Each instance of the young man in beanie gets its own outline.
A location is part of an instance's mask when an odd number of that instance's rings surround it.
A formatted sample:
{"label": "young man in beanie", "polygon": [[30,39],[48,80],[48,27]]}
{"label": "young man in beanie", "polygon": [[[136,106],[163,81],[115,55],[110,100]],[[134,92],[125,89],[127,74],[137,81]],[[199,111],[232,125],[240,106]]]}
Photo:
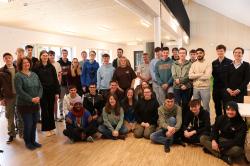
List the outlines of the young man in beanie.
{"label": "young man in beanie", "polygon": [[87,141],[92,142],[94,141],[92,137],[97,131],[97,129],[92,123],[92,117],[90,113],[86,110],[84,108],[82,104],[81,99],[76,99],[78,100],[74,100],[72,104],[73,104],[72,110],[66,115],[66,128],[63,132],[64,135],[68,137],[71,141],[72,143],[76,141]]}
{"label": "young man in beanie", "polygon": [[190,112],[189,110],[184,118],[183,127],[184,134],[183,141],[189,143],[200,143],[200,136],[203,135],[209,135],[211,131],[210,118],[209,112],[208,112],[201,107],[201,103],[200,100],[196,99],[192,99],[189,104],[190,108]]}
{"label": "young man in beanie", "polygon": [[213,125],[211,135],[210,137],[205,135],[201,136],[200,141],[200,142],[204,147],[204,151],[208,153],[211,153],[215,156],[221,159],[227,163],[232,165],[232,158],[236,158],[241,156],[244,152],[244,145],[247,131],[247,127],[246,124],[240,114],[238,109],[238,105],[235,101],[231,101],[227,103],[226,110],[226,114],[220,116],[216,118],[215,124]]}

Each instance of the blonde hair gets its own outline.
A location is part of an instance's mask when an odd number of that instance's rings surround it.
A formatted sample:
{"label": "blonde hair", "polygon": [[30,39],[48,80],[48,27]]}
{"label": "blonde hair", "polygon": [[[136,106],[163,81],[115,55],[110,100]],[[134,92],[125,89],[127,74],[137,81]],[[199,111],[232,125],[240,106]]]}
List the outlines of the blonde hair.
{"label": "blonde hair", "polygon": [[[77,58],[73,58],[71,66],[71,73],[72,77],[75,77],[81,75],[81,70],[80,65]],[[77,66],[74,66],[74,65],[73,61],[76,59],[78,63]]]}

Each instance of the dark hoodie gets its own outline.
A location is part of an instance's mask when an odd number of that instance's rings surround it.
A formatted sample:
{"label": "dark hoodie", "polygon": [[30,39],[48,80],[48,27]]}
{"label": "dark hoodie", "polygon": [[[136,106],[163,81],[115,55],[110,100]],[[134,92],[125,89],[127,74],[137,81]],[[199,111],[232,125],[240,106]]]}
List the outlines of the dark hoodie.
{"label": "dark hoodie", "polygon": [[[192,130],[196,130],[197,135],[201,135],[206,134],[204,135],[209,135],[211,131],[210,121],[210,117],[209,112],[208,112],[201,107],[198,116],[195,116],[193,112],[189,111],[188,112],[184,120],[183,127],[183,131],[190,129]],[[190,126],[191,124],[191,128]]]}
{"label": "dark hoodie", "polygon": [[71,66],[71,62],[67,59],[67,60],[68,61],[64,62],[61,57],[60,60],[58,62],[60,65],[62,69],[62,76],[61,85],[63,86],[67,86],[67,79],[68,71],[69,71]]}
{"label": "dark hoodie", "polygon": [[[216,140],[216,141],[219,145],[220,150],[225,150],[229,149],[234,146],[237,146],[244,147],[245,140],[247,131],[247,127],[246,124],[240,115],[238,111],[239,110],[236,110],[237,114],[236,117],[232,118],[230,118],[225,114],[226,115],[222,115],[217,118],[216,119],[215,123],[212,128],[211,137],[212,140]],[[217,140],[221,137],[228,139],[228,141],[220,142]]]}
{"label": "dark hoodie", "polygon": [[159,105],[156,99],[157,98],[153,98],[149,100],[145,100],[143,97],[143,99],[139,99],[135,107],[135,119],[137,123],[141,124],[142,122],[149,123],[151,125],[157,125],[157,121],[158,117],[157,108],[158,110]]}

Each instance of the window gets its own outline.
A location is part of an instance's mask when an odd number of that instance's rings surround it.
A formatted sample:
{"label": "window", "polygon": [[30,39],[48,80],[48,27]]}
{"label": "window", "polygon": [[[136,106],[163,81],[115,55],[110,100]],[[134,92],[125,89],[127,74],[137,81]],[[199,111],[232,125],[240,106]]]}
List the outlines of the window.
{"label": "window", "polygon": [[40,51],[44,50],[48,51],[51,50],[55,51],[55,60],[58,61],[61,57],[62,49],[66,49],[68,52],[68,57],[69,61],[72,61],[73,57],[73,48],[71,47],[58,46],[46,45],[42,45],[38,44],[36,48],[37,48],[36,51],[37,49],[37,54],[38,56],[36,57],[39,57]]}
{"label": "window", "polygon": [[[85,49],[85,50],[88,54],[88,56],[90,51],[95,51],[96,53],[96,60],[99,64],[100,66],[102,63],[102,55],[106,53],[110,55],[111,58],[112,54],[112,51],[110,50],[100,49],[93,48],[89,49]],[[89,59],[89,56],[88,57]]]}

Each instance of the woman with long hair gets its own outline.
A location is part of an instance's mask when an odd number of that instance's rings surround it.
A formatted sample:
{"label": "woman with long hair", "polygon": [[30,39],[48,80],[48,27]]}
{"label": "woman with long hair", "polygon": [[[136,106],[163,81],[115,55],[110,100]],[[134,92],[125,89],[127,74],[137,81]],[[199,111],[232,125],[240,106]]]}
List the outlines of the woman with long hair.
{"label": "woman with long hair", "polygon": [[83,92],[82,93],[81,79],[80,81],[81,72],[81,68],[80,63],[79,63],[77,58],[73,58],[70,69],[69,70],[68,75],[67,79],[68,77],[67,84],[68,82],[68,86],[73,85],[77,87],[77,91],[80,96],[82,96]]}
{"label": "woman with long hair", "polygon": [[118,99],[116,96],[111,94],[108,98],[108,100],[104,108],[103,107],[103,112],[102,114],[104,123],[98,127],[99,132],[102,133],[103,137],[105,138],[117,140],[115,139],[125,139],[128,130],[124,125],[124,112],[122,108],[120,107]]}
{"label": "woman with long hair", "polygon": [[136,102],[137,102],[135,98],[135,93],[133,88],[129,88],[126,92],[126,97],[122,100],[121,104],[124,111],[124,123],[128,130],[129,131],[133,131],[135,127],[135,110]]}
{"label": "woman with long hair", "polygon": [[40,52],[40,61],[33,70],[37,73],[43,87],[43,96],[42,96],[40,104],[41,108],[42,130],[43,131],[45,131],[47,136],[50,136],[55,134],[54,128],[55,130],[54,113],[54,104],[56,97],[58,100],[60,92],[60,88],[59,84],[55,67],[50,63],[47,51],[45,50],[44,50]]}

